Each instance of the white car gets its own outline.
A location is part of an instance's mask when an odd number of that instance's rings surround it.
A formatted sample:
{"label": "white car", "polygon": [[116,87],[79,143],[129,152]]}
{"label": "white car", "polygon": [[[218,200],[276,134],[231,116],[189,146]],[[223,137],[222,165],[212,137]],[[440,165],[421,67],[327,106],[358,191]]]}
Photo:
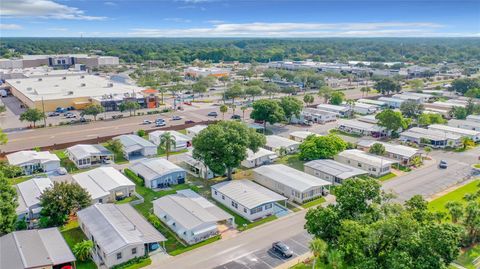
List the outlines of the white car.
{"label": "white car", "polygon": [[144,120],[142,124],[145,125],[153,124],[152,123],[152,121],[148,120]]}

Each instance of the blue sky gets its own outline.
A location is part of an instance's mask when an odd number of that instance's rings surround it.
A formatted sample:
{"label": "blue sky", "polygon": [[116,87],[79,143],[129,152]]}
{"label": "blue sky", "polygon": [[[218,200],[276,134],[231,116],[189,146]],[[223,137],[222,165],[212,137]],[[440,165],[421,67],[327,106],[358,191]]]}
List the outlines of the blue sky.
{"label": "blue sky", "polygon": [[0,36],[63,37],[248,37],[406,37],[414,36],[427,37],[437,37],[480,36],[480,1],[414,0],[394,0],[358,1],[288,0],[0,0]]}

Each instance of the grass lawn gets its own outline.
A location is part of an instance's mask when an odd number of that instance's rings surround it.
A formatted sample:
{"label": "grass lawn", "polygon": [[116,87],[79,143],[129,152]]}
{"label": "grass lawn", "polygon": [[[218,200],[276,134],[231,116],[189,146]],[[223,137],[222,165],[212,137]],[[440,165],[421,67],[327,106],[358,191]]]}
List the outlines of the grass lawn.
{"label": "grass lawn", "polygon": [[[159,146],[157,150],[157,156],[160,157],[166,156],[166,153],[163,148]],[[169,152],[169,156],[175,155],[183,153],[188,152],[188,149],[184,149],[182,150]]]}
{"label": "grass lawn", "polygon": [[475,164],[474,167],[476,168],[480,168],[480,164]]}
{"label": "grass lawn", "polygon": [[465,251],[457,258],[455,262],[469,269],[476,269],[478,265],[473,264],[473,262],[476,258],[480,257],[480,245],[476,245],[476,246]]}
{"label": "grass lawn", "polygon": [[309,202],[307,202],[301,205],[304,208],[308,208],[312,207],[317,206],[325,202],[326,201],[324,197],[320,197],[320,198],[313,200]]}
{"label": "grass lawn", "polygon": [[[78,225],[78,221],[72,221],[69,223],[61,228],[61,232],[66,242],[70,248],[71,249],[73,249],[74,245],[77,243],[87,239],[86,237]],[[97,267],[95,263],[91,260],[86,261],[84,262],[76,260],[76,268],[79,269],[96,269]]]}
{"label": "grass lawn", "polygon": [[179,249],[174,250],[168,253],[171,254],[169,255],[175,256],[183,253],[200,247],[208,244],[212,243],[221,239],[221,237],[222,236],[218,235],[193,245]]}
{"label": "grass lawn", "polygon": [[480,180],[475,180],[449,193],[434,200],[429,203],[429,210],[433,212],[446,212],[445,206],[448,201],[458,201],[462,203],[466,202],[462,199],[465,195],[470,193],[474,193],[480,189],[479,184],[480,184]]}
{"label": "grass lawn", "polygon": [[295,212],[297,212],[301,210],[302,209],[297,206],[291,203],[287,202],[287,208],[292,211]]}
{"label": "grass lawn", "polygon": [[42,173],[38,174],[36,174],[27,176],[23,176],[9,179],[10,183],[13,185],[19,184],[20,183],[26,181],[35,177],[39,177],[46,176],[46,174]]}
{"label": "grass lawn", "polygon": [[278,159],[277,159],[276,163],[283,164],[289,166],[298,170],[303,171],[304,169],[304,163],[303,161],[299,159],[299,154],[295,154],[293,155],[287,155],[283,156]]}
{"label": "grass lawn", "polygon": [[186,129],[181,129],[183,130],[179,130],[178,132],[183,134],[186,135],[187,133]]}
{"label": "grass lawn", "polygon": [[387,174],[377,178],[377,180],[381,181],[382,182],[392,179],[392,178],[396,177],[396,175],[392,173],[389,173]]}
{"label": "grass lawn", "polygon": [[56,150],[52,152],[60,159],[60,166],[64,167],[69,173],[75,172],[79,170],[71,160],[66,156],[64,148],[60,150]]}
{"label": "grass lawn", "polygon": [[341,131],[337,129],[331,129],[329,132],[329,133],[334,134],[343,135],[352,137],[356,137],[357,138],[362,137],[361,135],[349,133],[347,132]]}
{"label": "grass lawn", "polygon": [[131,196],[119,201],[116,201],[115,204],[124,204],[129,203],[133,201],[139,199],[135,196],[133,195]]}

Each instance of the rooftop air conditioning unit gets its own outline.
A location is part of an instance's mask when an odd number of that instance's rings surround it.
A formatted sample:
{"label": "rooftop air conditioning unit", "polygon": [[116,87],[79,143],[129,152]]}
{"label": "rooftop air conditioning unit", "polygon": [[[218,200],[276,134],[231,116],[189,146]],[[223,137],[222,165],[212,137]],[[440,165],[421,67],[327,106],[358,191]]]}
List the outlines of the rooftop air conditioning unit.
{"label": "rooftop air conditioning unit", "polygon": [[42,78],[38,78],[38,81],[42,81],[43,79]]}
{"label": "rooftop air conditioning unit", "polygon": [[86,77],[83,75],[79,77],[82,79]]}
{"label": "rooftop air conditioning unit", "polygon": [[22,82],[20,81],[16,81],[17,84],[20,84]]}
{"label": "rooftop air conditioning unit", "polygon": [[67,79],[65,75],[64,77],[61,78],[64,80],[66,80]]}
{"label": "rooftop air conditioning unit", "polygon": [[73,95],[75,93],[73,91],[69,91],[68,90],[67,95]]}
{"label": "rooftop air conditioning unit", "polygon": [[81,87],[85,87],[87,85],[85,83],[81,83]]}
{"label": "rooftop air conditioning unit", "polygon": [[32,88],[31,87],[27,87],[27,91],[32,91]]}
{"label": "rooftop air conditioning unit", "polygon": [[113,87],[113,83],[109,83],[108,82],[107,87]]}

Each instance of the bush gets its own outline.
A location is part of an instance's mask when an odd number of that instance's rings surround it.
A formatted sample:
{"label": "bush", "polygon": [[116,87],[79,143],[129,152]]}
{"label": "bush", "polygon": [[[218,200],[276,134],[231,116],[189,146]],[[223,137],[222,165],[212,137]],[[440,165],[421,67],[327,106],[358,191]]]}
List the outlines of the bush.
{"label": "bush", "polygon": [[141,137],[144,137],[146,135],[146,131],[141,129],[137,131],[137,135]]}
{"label": "bush", "polygon": [[133,258],[124,263],[116,265],[111,267],[111,269],[129,269],[140,268],[151,264],[151,260],[146,254],[145,256]]}

